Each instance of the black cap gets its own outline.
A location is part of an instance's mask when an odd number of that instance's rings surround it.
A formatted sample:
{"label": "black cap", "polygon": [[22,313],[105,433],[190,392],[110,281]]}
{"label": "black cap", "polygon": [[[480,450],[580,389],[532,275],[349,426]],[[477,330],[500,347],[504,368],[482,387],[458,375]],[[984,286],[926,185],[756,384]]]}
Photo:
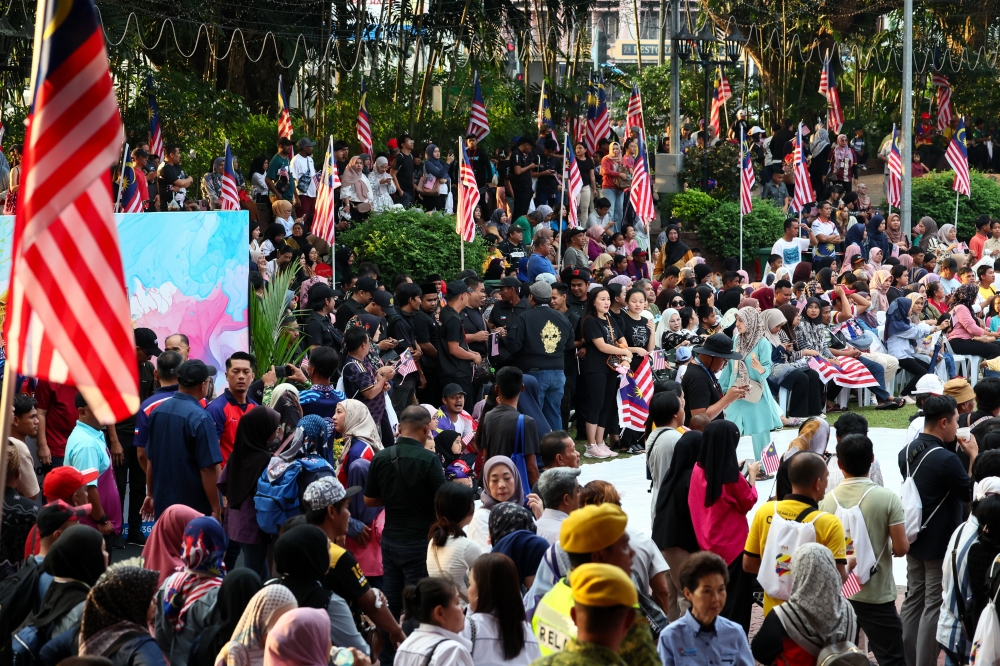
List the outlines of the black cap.
{"label": "black cap", "polygon": [[383,309],[383,310],[392,306],[393,302],[392,296],[384,290],[376,289],[374,293],[374,302]]}
{"label": "black cap", "polygon": [[442,393],[442,397],[450,397],[457,394],[465,394],[464,390],[459,384],[455,383],[450,383],[443,388]]}
{"label": "black cap", "polygon": [[308,300],[309,304],[314,304],[318,306],[324,304],[327,299],[336,297],[336,294],[332,288],[325,283],[321,282],[311,286],[308,291]]}
{"label": "black cap", "polygon": [[62,500],[56,500],[43,506],[38,512],[36,522],[38,529],[39,537],[43,538],[51,535],[69,521],[79,521],[79,519],[89,515],[92,509],[91,505],[72,506]]}
{"label": "black cap", "polygon": [[578,235],[586,233],[580,226],[575,228],[571,229],[563,233],[567,239],[571,239]]}
{"label": "black cap", "polygon": [[446,299],[453,299],[470,292],[470,290],[463,280],[454,280],[447,283],[446,294]]}
{"label": "black cap", "polygon": [[534,146],[534,140],[526,135],[519,138],[516,145],[519,147],[524,144],[527,143]]}
{"label": "black cap", "polygon": [[302,137],[298,142],[297,145],[300,150],[305,148],[314,147],[318,144],[306,137]]}
{"label": "black cap", "polygon": [[152,329],[146,328],[136,328],[134,331],[135,345],[150,356],[157,356],[162,353],[157,341],[157,335]]}
{"label": "black cap", "polygon": [[369,276],[365,276],[358,279],[354,284],[355,291],[363,291],[373,293],[378,290],[378,285],[375,279]]}
{"label": "black cap", "polygon": [[505,287],[520,288],[521,284],[520,280],[514,276],[507,276],[500,280],[500,287]]}
{"label": "black cap", "polygon": [[723,333],[716,333],[707,338],[703,346],[693,348],[694,354],[702,354],[722,358],[739,360],[743,359],[743,355],[733,351],[733,340],[728,336]]}
{"label": "black cap", "polygon": [[190,359],[182,364],[178,370],[178,382],[181,386],[190,388],[198,385],[217,374],[217,369],[213,366],[206,365],[203,361],[196,359]]}
{"label": "black cap", "polygon": [[562,276],[561,276],[565,283],[569,284],[572,280],[577,279],[581,280],[589,284],[591,280],[591,277],[588,271],[578,268],[569,268],[564,270]]}
{"label": "black cap", "polygon": [[425,283],[420,285],[422,295],[434,294],[438,294],[438,284],[433,282]]}

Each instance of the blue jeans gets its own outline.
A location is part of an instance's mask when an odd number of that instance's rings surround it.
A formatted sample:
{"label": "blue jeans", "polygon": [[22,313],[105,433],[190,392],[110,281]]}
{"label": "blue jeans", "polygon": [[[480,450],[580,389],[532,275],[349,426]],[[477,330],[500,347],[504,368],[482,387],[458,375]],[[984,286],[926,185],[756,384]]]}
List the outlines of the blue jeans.
{"label": "blue jeans", "polygon": [[[426,563],[427,553],[427,541],[407,543],[395,542],[383,535],[381,546],[384,573],[383,580],[383,591],[388,599],[390,610],[397,621],[403,611],[402,596],[404,587],[415,584],[420,580],[428,576]],[[381,663],[390,666],[393,662],[395,653],[387,634],[383,632],[384,646],[380,656]]]}
{"label": "blue jeans", "polygon": [[877,362],[866,358],[862,356],[857,359],[869,370],[879,385],[870,389],[876,396],[880,402],[883,402],[891,396],[889,392],[885,389],[885,371],[883,366]]}
{"label": "blue jeans", "polygon": [[612,217],[615,222],[614,232],[621,232],[620,225],[623,213],[624,193],[613,189],[601,189],[601,196],[607,199],[611,204],[611,213]]}
{"label": "blue jeans", "polygon": [[561,405],[563,397],[566,377],[563,370],[534,370],[527,373],[536,379],[538,386],[538,396],[540,408],[548,423],[551,430],[560,430],[562,425],[561,410]]}

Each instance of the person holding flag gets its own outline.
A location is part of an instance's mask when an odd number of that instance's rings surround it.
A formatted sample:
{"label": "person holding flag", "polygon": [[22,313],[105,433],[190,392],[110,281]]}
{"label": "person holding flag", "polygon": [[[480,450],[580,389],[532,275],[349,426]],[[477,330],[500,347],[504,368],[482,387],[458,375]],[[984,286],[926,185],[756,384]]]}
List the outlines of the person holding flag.
{"label": "person holding flag", "polygon": [[226,142],[224,161],[224,169],[222,177],[221,194],[219,205],[220,210],[227,211],[240,211],[239,192],[233,164],[233,157],[231,147],[228,141]]}
{"label": "person holding flag", "polygon": [[316,236],[323,239],[332,246],[334,242],[337,212],[334,195],[336,189],[340,187],[340,180],[336,165],[333,139],[331,134],[328,141],[328,145],[320,180],[317,190],[312,228],[312,233]]}
{"label": "person holding flag", "polygon": [[131,151],[132,159],[123,166],[121,181],[122,190],[120,212],[127,213],[137,213],[144,212],[145,204],[148,199],[148,195],[146,179],[142,173],[142,169],[150,153],[141,148],[137,148]]}

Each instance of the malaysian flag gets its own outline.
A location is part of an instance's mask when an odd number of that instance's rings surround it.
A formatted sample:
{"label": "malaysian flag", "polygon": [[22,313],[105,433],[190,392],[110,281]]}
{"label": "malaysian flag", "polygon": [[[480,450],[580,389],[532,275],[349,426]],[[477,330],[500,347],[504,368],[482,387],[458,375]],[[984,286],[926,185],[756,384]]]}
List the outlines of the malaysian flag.
{"label": "malaysian flag", "polygon": [[661,349],[657,349],[650,353],[652,370],[655,372],[666,371],[667,369],[667,364],[666,353]]}
{"label": "malaysian flag", "polygon": [[[139,409],[135,345],[107,168],[116,162],[121,148],[122,123],[111,78],[103,32],[92,0],[41,0],[37,19],[44,27],[34,45],[37,65],[32,78],[32,99],[23,152],[21,189],[14,226],[10,288],[4,331],[9,372],[76,386],[101,424],[123,421]],[[69,154],[82,167],[70,178],[50,165],[61,161]]]}
{"label": "malaysian flag", "polygon": [[634,83],[629,100],[627,110],[627,115],[626,122],[627,128],[638,127],[644,131],[644,121],[642,103],[640,93],[638,87]]}
{"label": "malaysian flag", "polygon": [[412,373],[417,372],[417,367],[410,350],[406,348],[400,356],[396,369],[402,378]]}
{"label": "malaysian flag", "polygon": [[[610,133],[610,118],[607,105],[605,83],[604,85],[603,73],[599,73],[599,77],[596,86],[595,109],[593,127],[593,142],[594,146],[593,150],[588,149],[592,155],[596,155],[597,145],[600,139],[607,138]],[[591,133],[589,125],[588,126],[588,134]]]}
{"label": "malaysian flag", "polygon": [[652,397],[654,384],[650,362],[647,354],[641,361],[632,375],[640,392],[640,395],[648,404]]}
{"label": "malaysian flag", "polygon": [[838,88],[833,67],[833,61],[827,52],[828,59],[822,66],[821,76],[819,88],[819,93],[826,97],[828,104],[828,127],[834,134],[838,133],[844,121],[843,111],[840,100]]}
{"label": "malaysian flag", "polygon": [[121,212],[128,213],[140,213],[144,211],[143,201],[140,194],[133,162],[129,161],[124,164],[120,181],[121,195]]}
{"label": "malaysian flag", "polygon": [[899,131],[894,123],[893,128],[888,163],[888,174],[886,198],[889,206],[901,207],[901,197],[902,165],[899,141]]}
{"label": "malaysian flag", "polygon": [[579,199],[583,186],[582,179],[576,157],[574,148],[571,144],[570,137],[567,133],[565,137],[565,148],[566,170],[567,178],[569,186],[568,193],[568,228],[576,228],[579,224]]}
{"label": "malaysian flag", "polygon": [[544,125],[554,130],[554,126],[548,96],[546,90],[545,80],[543,79],[541,86],[539,103],[537,115],[537,124],[540,130]]}
{"label": "malaysian flag", "polygon": [[852,571],[848,576],[842,587],[842,594],[845,598],[849,598],[860,592],[862,589],[862,585],[858,576]]}
{"label": "malaysian flag", "polygon": [[741,215],[748,215],[752,212],[753,206],[751,196],[753,190],[755,186],[755,175],[749,151],[745,143],[743,127],[741,125],[740,138],[741,162],[741,182],[740,199]]}
{"label": "malaysian flag", "polygon": [[569,121],[569,128],[574,144],[579,143],[585,143],[586,131],[586,115],[580,115],[580,104],[579,97],[575,95],[573,104],[574,112]]}
{"label": "malaysian flag", "polygon": [[314,211],[313,226],[313,232],[316,236],[325,240],[332,245],[334,244],[336,217],[337,213],[334,200],[334,191],[340,186],[340,182],[334,155],[334,142],[331,135],[328,141],[328,146],[318,185]]}
{"label": "malaysian flag", "polygon": [[644,134],[640,133],[638,144],[639,152],[633,167],[633,178],[629,194],[631,203],[637,217],[649,224],[655,217],[656,211],[652,199],[651,182],[648,165],[648,159]]}
{"label": "malaysian flag", "polygon": [[361,94],[356,129],[357,137],[359,141],[361,153],[369,155],[373,155],[373,149],[371,127],[371,120],[367,105],[367,93],[366,82],[362,75],[361,82]]}
{"label": "malaysian flag", "polygon": [[635,381],[630,373],[624,373],[621,377],[619,390],[616,395],[619,414],[619,422],[622,427],[640,431],[644,431],[649,412],[648,404],[643,397]]}
{"label": "malaysian flag", "polygon": [[710,123],[715,130],[717,136],[719,136],[721,131],[720,122],[721,111],[725,105],[726,101],[732,97],[732,93],[728,80],[720,68],[720,79],[716,85],[713,94],[711,109]]}
{"label": "malaysian flag", "polygon": [[945,155],[947,161],[954,171],[955,175],[952,189],[960,194],[964,194],[971,198],[971,188],[968,161],[968,154],[966,142],[966,132],[964,121],[960,118],[957,130],[947,148]]}
{"label": "malaysian flag", "polygon": [[480,195],[476,179],[465,147],[460,141],[461,161],[459,171],[459,205],[456,217],[456,231],[464,242],[472,242],[475,237],[475,225],[474,212],[480,201]]}
{"label": "malaysian flag", "polygon": [[949,126],[952,119],[951,98],[951,86],[947,76],[943,73],[942,66],[940,62],[938,50],[935,48],[934,59],[934,68],[932,71],[932,85],[937,88],[938,106],[938,111],[936,129],[942,131]]}
{"label": "malaysian flag", "polygon": [[591,156],[596,155],[597,149],[597,145],[599,138],[596,133],[597,115],[597,89],[594,83],[593,75],[591,72],[587,92],[587,108],[585,124],[585,133],[584,142],[588,152]]}
{"label": "malaysian flag", "polygon": [[825,384],[832,380],[837,385],[850,388],[862,388],[877,387],[878,383],[867,368],[857,359],[846,357],[839,357],[837,366],[821,356],[811,357],[807,363],[808,367],[816,371]]}
{"label": "malaysian flag", "polygon": [[490,133],[490,129],[489,122],[478,76],[478,71],[474,76],[474,94],[467,128],[466,135],[475,135],[478,141],[485,139]]}
{"label": "malaysian flag", "polygon": [[798,125],[798,132],[796,137],[793,141],[794,146],[792,155],[793,173],[793,205],[796,210],[802,212],[806,205],[816,200],[812,187],[804,150],[802,124]]}
{"label": "malaysian flag", "polygon": [[279,109],[278,132],[278,137],[292,139],[293,134],[293,130],[287,98],[283,89],[282,76],[279,74],[278,89],[278,101]]}
{"label": "malaysian flag", "polygon": [[761,462],[764,470],[767,475],[774,475],[780,465],[780,457],[777,452],[774,442],[771,442],[761,455]]}
{"label": "malaysian flag", "polygon": [[147,79],[147,94],[149,110],[149,135],[150,153],[164,160],[164,145],[159,112],[153,89],[153,79],[150,74]]}
{"label": "malaysian flag", "polygon": [[220,209],[224,211],[236,211],[240,210],[238,192],[238,188],[233,165],[233,158],[230,144],[227,139],[225,150],[224,170],[222,180],[222,195],[220,201]]}

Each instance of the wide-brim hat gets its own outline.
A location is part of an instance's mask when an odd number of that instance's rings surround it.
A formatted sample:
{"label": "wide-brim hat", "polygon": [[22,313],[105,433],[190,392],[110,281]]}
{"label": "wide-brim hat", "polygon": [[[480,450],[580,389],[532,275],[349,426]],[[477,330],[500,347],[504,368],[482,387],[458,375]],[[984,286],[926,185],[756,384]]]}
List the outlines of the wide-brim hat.
{"label": "wide-brim hat", "polygon": [[733,351],[733,340],[728,336],[722,333],[718,333],[710,336],[702,346],[696,347],[692,350],[696,354],[701,354],[728,359],[743,360],[743,355],[737,352]]}

